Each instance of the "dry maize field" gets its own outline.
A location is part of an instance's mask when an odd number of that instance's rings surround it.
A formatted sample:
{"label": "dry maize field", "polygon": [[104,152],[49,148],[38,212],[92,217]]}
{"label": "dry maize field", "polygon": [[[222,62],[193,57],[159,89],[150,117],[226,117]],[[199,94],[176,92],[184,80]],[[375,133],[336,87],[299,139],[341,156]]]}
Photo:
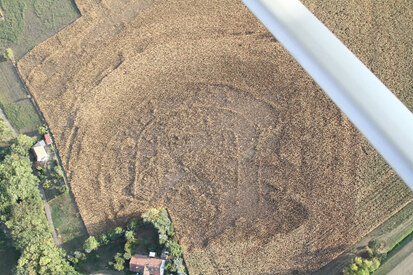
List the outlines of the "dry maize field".
{"label": "dry maize field", "polygon": [[[90,234],[98,234],[152,207],[166,207],[171,214],[180,242],[186,249],[184,257],[190,274],[285,274],[311,272],[326,264],[412,199],[412,193],[377,154],[334,104],[239,0],[86,0],[76,2],[82,16],[78,20],[32,50],[18,62],[18,69],[50,126],[80,212]],[[413,3],[409,0],[385,1],[378,6],[372,0],[338,1],[304,0],[305,4],[372,70],[412,109],[411,70]]]}

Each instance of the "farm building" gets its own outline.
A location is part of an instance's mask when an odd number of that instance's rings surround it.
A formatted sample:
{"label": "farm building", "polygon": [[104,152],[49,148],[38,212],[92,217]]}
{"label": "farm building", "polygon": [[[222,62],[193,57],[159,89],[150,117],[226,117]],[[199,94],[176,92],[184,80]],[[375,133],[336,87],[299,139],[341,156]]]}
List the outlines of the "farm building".
{"label": "farm building", "polygon": [[46,134],[45,133],[44,138],[46,145],[50,145],[52,142],[50,135],[51,134]]}
{"label": "farm building", "polygon": [[45,147],[45,143],[42,139],[42,141],[37,142],[32,148],[34,154],[36,158],[36,161],[41,162],[47,161],[48,157],[48,155],[44,147]]}
{"label": "farm building", "polygon": [[144,256],[142,255],[135,255],[131,257],[130,262],[130,271],[142,275],[163,275],[164,273],[165,260],[157,258]]}

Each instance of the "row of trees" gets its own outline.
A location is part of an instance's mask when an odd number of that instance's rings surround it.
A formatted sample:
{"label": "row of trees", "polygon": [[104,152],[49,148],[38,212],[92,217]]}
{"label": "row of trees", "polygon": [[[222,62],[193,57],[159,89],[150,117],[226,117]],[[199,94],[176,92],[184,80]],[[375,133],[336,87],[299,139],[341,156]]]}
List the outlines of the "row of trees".
{"label": "row of trees", "polygon": [[37,139],[22,135],[16,138],[11,146],[7,148],[3,159],[0,163],[0,221],[4,226],[7,234],[13,241],[14,246],[22,252],[16,268],[16,274],[78,274],[65,258],[65,252],[54,244],[52,237],[50,228],[45,216],[44,207],[38,187],[39,181],[37,177],[33,175],[28,152]]}
{"label": "row of trees", "polygon": [[173,224],[169,217],[168,212],[164,209],[157,209],[153,208],[142,214],[143,221],[151,224],[158,230],[159,236],[159,241],[161,245],[165,245],[165,247],[169,252],[169,257],[165,266],[165,268],[168,272],[175,273],[182,275],[186,274],[186,269],[184,265],[182,255],[183,257],[184,248],[179,244],[175,238],[175,233]]}
{"label": "row of trees", "polygon": [[141,226],[142,222],[136,219],[132,219],[125,228],[117,227],[99,236],[100,237],[91,236],[87,239],[85,241],[83,245],[83,251],[77,251],[72,255],[69,256],[69,260],[78,268],[82,262],[86,260],[88,254],[96,250],[101,246],[107,245],[113,242],[121,240],[126,240],[123,253],[120,252],[116,254],[113,260],[108,263],[111,266],[116,270],[120,271],[125,269],[125,265],[126,261],[131,259],[135,246],[139,244],[139,240],[135,238],[135,233],[137,229]]}

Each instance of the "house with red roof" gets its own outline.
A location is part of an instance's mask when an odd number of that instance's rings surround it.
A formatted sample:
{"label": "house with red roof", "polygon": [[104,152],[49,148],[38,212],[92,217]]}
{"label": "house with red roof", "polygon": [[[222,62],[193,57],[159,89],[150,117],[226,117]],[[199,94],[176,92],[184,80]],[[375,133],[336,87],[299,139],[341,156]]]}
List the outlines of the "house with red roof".
{"label": "house with red roof", "polygon": [[[129,267],[129,268],[131,272],[135,272],[140,275],[164,275],[165,260],[159,258],[143,256],[144,255],[133,255],[130,260]],[[151,256],[154,254],[150,254]]]}

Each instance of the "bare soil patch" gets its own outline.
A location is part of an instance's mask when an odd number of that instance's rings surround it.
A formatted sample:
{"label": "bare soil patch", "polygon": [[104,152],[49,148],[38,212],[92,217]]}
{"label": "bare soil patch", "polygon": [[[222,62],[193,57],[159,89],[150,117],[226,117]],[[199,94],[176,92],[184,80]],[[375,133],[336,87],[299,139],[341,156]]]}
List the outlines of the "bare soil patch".
{"label": "bare soil patch", "polygon": [[77,2],[82,17],[53,37],[35,48],[18,63],[19,70],[38,103],[52,131],[81,214],[89,232],[94,235],[123,222],[151,207],[166,207],[171,215],[180,241],[186,248],[185,260],[191,274],[286,274],[295,271],[305,272],[317,269],[338,255],[412,198],[410,191],[388,168],[373,173],[372,151],[347,119],[258,21],[239,1],[175,1],[91,0]]}

